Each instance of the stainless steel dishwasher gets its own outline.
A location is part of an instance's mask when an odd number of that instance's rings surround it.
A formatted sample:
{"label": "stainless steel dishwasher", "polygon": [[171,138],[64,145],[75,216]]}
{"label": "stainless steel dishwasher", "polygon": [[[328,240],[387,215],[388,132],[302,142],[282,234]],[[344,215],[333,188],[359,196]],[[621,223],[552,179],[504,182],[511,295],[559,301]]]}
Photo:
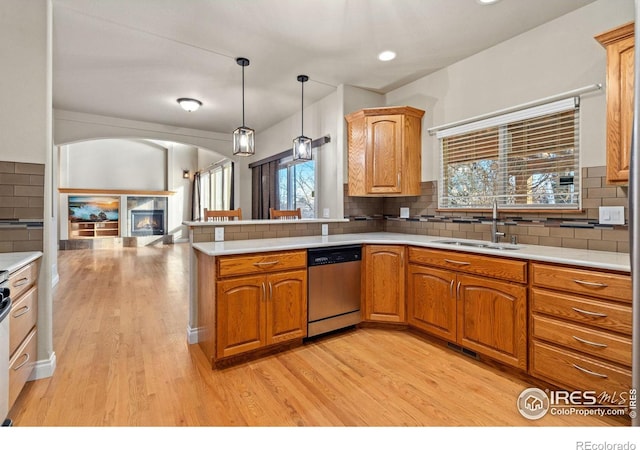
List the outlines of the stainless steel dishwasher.
{"label": "stainless steel dishwasher", "polygon": [[357,324],[361,321],[360,305],[361,301],[361,267],[362,251],[360,245],[348,245],[308,250],[308,337],[311,337]]}

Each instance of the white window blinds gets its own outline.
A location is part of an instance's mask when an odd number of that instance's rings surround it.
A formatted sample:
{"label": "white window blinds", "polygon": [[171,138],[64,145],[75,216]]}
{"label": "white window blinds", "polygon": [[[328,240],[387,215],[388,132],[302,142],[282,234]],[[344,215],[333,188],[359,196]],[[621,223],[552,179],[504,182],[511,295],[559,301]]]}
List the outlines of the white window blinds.
{"label": "white window blinds", "polygon": [[501,207],[512,209],[580,209],[579,112],[579,97],[574,97],[442,130],[436,133],[440,143],[441,161],[439,209],[484,209],[492,206],[495,199]]}

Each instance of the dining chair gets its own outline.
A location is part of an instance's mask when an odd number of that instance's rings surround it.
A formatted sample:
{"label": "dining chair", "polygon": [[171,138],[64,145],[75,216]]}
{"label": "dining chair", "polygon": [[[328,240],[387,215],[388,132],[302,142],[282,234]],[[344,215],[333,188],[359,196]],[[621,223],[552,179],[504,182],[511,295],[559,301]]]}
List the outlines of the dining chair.
{"label": "dining chair", "polygon": [[204,211],[204,221],[223,221],[242,220],[242,213],[241,208],[234,210],[209,210],[205,208]]}
{"label": "dining chair", "polygon": [[301,219],[301,212],[300,208],[293,210],[277,210],[273,208],[269,208],[270,219],[277,219],[290,220]]}

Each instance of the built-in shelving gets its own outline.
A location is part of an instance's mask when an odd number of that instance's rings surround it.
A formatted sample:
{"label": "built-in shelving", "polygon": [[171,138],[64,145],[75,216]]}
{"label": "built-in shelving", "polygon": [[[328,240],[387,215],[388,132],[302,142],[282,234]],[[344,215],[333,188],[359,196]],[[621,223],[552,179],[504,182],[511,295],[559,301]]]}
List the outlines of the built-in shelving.
{"label": "built-in shelving", "polygon": [[105,237],[118,237],[120,234],[119,221],[103,221],[99,222],[69,222],[69,239],[89,239]]}

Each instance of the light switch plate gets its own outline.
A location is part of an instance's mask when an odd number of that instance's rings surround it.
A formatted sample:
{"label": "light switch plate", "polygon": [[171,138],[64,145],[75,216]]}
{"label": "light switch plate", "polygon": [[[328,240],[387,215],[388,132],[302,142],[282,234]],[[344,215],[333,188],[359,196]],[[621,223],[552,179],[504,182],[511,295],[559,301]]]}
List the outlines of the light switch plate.
{"label": "light switch plate", "polygon": [[224,227],[216,227],[214,233],[214,240],[217,241],[224,241]]}
{"label": "light switch plate", "polygon": [[322,228],[321,226],[322,232],[322,236],[327,236],[328,234],[328,224],[322,224]]}
{"label": "light switch plate", "polygon": [[609,207],[599,207],[599,224],[609,224],[613,225],[616,224],[621,225],[625,223],[625,218],[624,207],[620,206],[613,206]]}
{"label": "light switch plate", "polygon": [[323,218],[329,218],[330,216],[330,209],[328,208],[323,208]]}

